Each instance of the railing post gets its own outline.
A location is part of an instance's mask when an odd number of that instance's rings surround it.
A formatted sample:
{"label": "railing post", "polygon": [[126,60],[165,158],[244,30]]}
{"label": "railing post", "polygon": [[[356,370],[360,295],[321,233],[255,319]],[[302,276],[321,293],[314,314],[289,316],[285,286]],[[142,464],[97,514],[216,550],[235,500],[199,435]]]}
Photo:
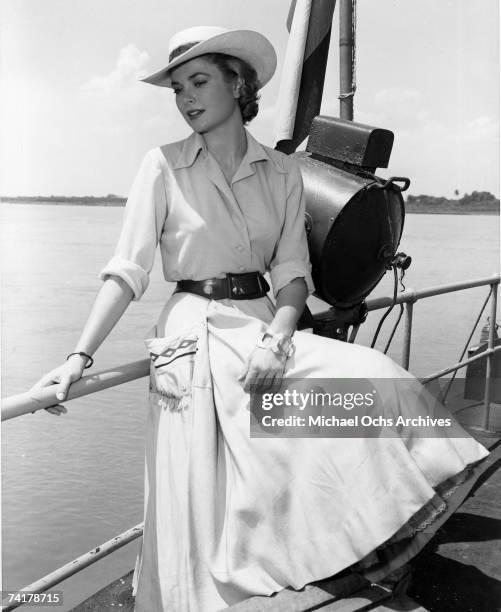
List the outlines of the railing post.
{"label": "railing post", "polygon": [[[485,412],[484,429],[489,431],[490,419],[491,387],[492,383],[492,376],[495,354],[491,353],[487,355],[484,397],[484,406]],[[496,324],[497,304],[498,284],[494,282],[491,286],[491,304],[490,321],[488,343],[488,349],[494,349]]]}
{"label": "railing post", "polygon": [[412,293],[409,300],[405,303],[404,334],[402,354],[402,367],[408,370],[410,361],[411,340],[413,313],[413,306],[416,300],[415,294],[413,290],[409,288],[408,293]]}

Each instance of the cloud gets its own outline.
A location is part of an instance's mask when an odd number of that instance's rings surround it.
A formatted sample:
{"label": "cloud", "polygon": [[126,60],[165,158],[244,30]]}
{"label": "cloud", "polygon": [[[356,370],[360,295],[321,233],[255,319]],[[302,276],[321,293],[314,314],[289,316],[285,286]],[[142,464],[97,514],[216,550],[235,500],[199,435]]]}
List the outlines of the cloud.
{"label": "cloud", "polygon": [[148,53],[140,50],[133,44],[129,44],[120,50],[116,65],[110,73],[104,76],[92,76],[90,80],[82,86],[82,90],[91,92],[109,94],[116,93],[121,93],[128,90],[137,85],[137,81],[149,59]]}
{"label": "cloud", "polygon": [[465,140],[499,140],[499,131],[500,127],[499,122],[488,116],[480,116],[467,123],[464,131],[462,135]]}
{"label": "cloud", "polygon": [[92,132],[108,139],[119,137],[125,138],[141,129],[148,131],[164,129],[171,123],[168,113],[172,101],[167,99],[166,91],[158,91],[164,89],[141,83],[139,79],[144,75],[146,65],[149,61],[148,53],[139,49],[132,43],[120,49],[114,66],[108,74],[93,76],[80,87],[82,102],[87,114],[92,117],[91,128]]}

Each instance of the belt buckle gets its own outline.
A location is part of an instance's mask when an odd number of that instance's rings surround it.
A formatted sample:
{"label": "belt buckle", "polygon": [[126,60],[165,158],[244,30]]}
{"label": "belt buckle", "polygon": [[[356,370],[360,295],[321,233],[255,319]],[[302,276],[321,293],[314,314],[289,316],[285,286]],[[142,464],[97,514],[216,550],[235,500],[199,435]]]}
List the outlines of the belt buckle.
{"label": "belt buckle", "polygon": [[261,297],[266,294],[269,288],[261,274],[257,273],[248,273],[236,274],[228,273],[227,277],[229,298],[237,300],[242,299],[253,299]]}
{"label": "belt buckle", "polygon": [[228,273],[227,277],[228,281],[228,297],[231,299],[244,299],[243,295],[245,291],[238,283],[238,279],[239,275],[237,274]]}
{"label": "belt buckle", "polygon": [[238,274],[228,273],[227,277],[228,279],[228,292],[230,299],[245,299],[244,294],[246,293],[244,288],[238,285],[239,277],[244,276]]}
{"label": "belt buckle", "polygon": [[242,299],[240,296],[242,292],[240,288],[238,287],[236,279],[236,275],[231,273],[227,273],[228,298],[233,299]]}
{"label": "belt buckle", "polygon": [[239,299],[255,299],[261,296],[262,290],[259,273],[246,273],[238,275],[239,279],[243,286],[240,291],[242,297]]}

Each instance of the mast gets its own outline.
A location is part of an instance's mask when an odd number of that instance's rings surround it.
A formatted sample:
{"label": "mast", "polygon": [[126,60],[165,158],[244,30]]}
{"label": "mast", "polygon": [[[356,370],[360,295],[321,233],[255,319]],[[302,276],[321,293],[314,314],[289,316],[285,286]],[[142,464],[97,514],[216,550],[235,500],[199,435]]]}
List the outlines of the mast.
{"label": "mast", "polygon": [[340,118],[353,121],[353,99],[355,91],[354,66],[355,66],[355,10],[356,0],[340,0],[340,21],[339,40],[340,62]]}

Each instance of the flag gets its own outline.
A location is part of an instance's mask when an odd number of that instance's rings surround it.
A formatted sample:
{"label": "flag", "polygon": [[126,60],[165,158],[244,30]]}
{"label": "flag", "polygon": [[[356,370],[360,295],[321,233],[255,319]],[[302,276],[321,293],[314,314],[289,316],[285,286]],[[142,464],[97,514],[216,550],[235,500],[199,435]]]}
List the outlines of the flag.
{"label": "flag", "polygon": [[312,120],[320,111],[329,47],[333,16],[336,0],[292,0],[287,21],[289,37],[282,73],[275,130],[276,149],[288,153],[292,153],[308,135]]}

